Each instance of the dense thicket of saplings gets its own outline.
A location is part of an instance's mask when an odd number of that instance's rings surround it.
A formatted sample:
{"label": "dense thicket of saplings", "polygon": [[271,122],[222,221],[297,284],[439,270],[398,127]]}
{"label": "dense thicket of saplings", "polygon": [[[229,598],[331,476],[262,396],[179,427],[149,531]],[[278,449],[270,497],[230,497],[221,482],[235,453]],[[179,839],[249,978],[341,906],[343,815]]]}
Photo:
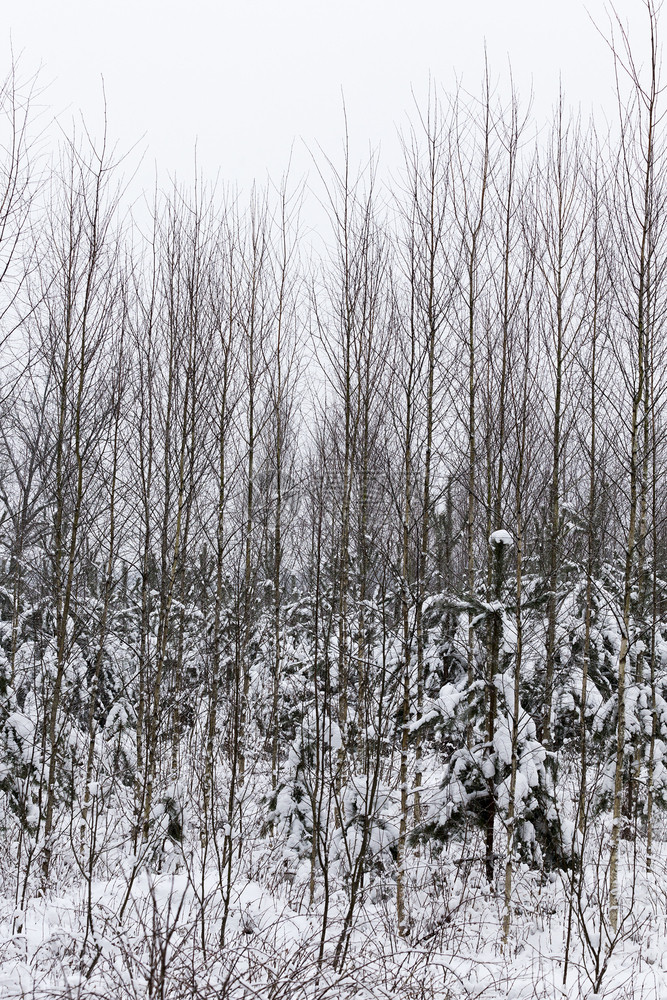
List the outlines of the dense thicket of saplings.
{"label": "dense thicket of saplings", "polygon": [[[389,187],[371,162],[356,173],[352,154],[319,165],[331,222],[320,251],[297,221],[309,193],[285,185],[238,199],[180,187],[157,196],[149,225],[135,226],[121,208],[118,167],[104,144],[66,140],[55,163],[32,162],[30,106],[11,80],[3,92],[6,135],[0,204],[3,354],[0,432],[0,824],[18,929],[28,900],[65,877],[94,879],[123,857],[126,874],[187,864],[215,872],[224,907],[216,932],[223,941],[235,862],[251,830],[278,846],[285,879],[306,878],[310,903],[336,885],[348,900],[335,939],[334,964],[343,964],[359,899],[380,885],[402,935],[411,929],[410,871],[444,850],[479,869],[505,896],[505,936],[509,935],[515,865],[576,873],[588,833],[601,815],[613,818],[606,842],[609,928],[619,926],[618,851],[626,838],[646,845],[649,867],[656,848],[658,811],[666,802],[667,672],[666,367],[667,164],[657,79],[621,71],[621,121],[608,138],[556,107],[550,129],[536,135],[517,98],[433,96],[404,137],[404,165]],[[264,826],[250,807],[261,797]],[[320,957],[328,944],[325,906]]]}

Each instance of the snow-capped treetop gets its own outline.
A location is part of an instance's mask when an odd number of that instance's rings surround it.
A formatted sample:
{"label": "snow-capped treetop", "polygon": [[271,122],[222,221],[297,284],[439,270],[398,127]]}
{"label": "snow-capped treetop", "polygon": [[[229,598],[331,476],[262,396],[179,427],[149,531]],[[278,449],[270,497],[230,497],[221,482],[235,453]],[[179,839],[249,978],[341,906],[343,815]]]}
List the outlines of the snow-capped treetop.
{"label": "snow-capped treetop", "polygon": [[505,529],[498,529],[489,536],[489,544],[493,546],[498,545],[509,545],[513,544],[513,538]]}

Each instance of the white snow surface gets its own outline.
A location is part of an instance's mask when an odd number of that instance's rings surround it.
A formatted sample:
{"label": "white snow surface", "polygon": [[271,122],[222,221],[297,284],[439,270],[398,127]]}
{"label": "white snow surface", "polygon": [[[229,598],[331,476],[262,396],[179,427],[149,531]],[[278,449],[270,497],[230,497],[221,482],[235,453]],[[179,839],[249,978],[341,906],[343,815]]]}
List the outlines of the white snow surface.
{"label": "white snow surface", "polygon": [[[455,840],[440,854],[424,848],[406,864],[406,892],[409,930],[403,939],[396,934],[394,872],[386,866],[369,875],[361,889],[346,960],[335,969],[335,954],[348,904],[343,855],[330,861],[330,891],[321,966],[318,961],[326,905],[321,870],[317,874],[311,899],[311,859],[285,858],[283,841],[262,833],[261,788],[249,785],[242,852],[235,851],[230,871],[219,869],[212,849],[205,852],[192,835],[155,865],[148,849],[137,856],[124,853],[120,838],[91,882],[61,863],[60,880],[44,893],[28,893],[23,910],[17,909],[16,886],[4,881],[0,906],[0,997],[15,1000],[106,1000],[130,998],[172,1000],[358,1000],[506,1000],[591,1000],[598,996],[614,1000],[663,1000],[667,995],[667,842],[659,839],[652,873],[646,873],[645,857],[630,842],[622,842],[620,876],[621,932],[612,938],[606,921],[605,872],[599,865],[600,849],[610,834],[605,821],[591,834],[584,869],[581,909],[569,910],[569,871],[544,876],[517,861],[515,865],[509,942],[502,945],[503,866],[499,863],[496,883],[488,886],[479,860],[483,851],[481,839]],[[379,817],[373,850],[381,856],[384,841],[396,841],[396,801],[391,790],[380,790]],[[426,803],[442,779],[433,759],[425,761],[422,793]],[[355,796],[363,799],[370,791],[357,777],[344,792],[346,815],[351,816]],[[530,792],[530,780],[524,768],[518,775],[517,802]],[[567,979],[563,981],[567,933],[572,920]],[[531,823],[522,823],[523,840],[535,839]],[[575,826],[565,821],[565,838],[577,838]],[[498,829],[497,850],[501,856],[506,832]],[[224,910],[228,910],[223,945],[221,939]],[[172,788],[187,801],[187,789]],[[357,847],[353,836],[347,844],[353,854]],[[596,984],[596,967],[605,971]]]}
{"label": "white snow surface", "polygon": [[513,544],[513,539],[510,533],[504,529],[498,529],[493,531],[489,537],[489,543],[491,546],[504,545],[508,546]]}

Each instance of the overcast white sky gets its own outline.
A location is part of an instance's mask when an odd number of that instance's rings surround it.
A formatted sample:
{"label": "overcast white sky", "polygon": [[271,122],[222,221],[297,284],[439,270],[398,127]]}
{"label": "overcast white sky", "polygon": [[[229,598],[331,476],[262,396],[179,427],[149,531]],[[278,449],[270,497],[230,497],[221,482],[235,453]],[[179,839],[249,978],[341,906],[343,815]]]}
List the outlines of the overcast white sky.
{"label": "overcast white sky", "polygon": [[[42,64],[42,81],[49,84],[44,99],[66,124],[81,111],[95,131],[102,117],[101,77],[105,82],[111,132],[124,149],[137,142],[146,153],[141,175],[150,184],[155,162],[165,175],[191,176],[195,141],[204,172],[247,188],[253,178],[281,177],[294,141],[296,170],[302,172],[309,162],[302,143],[336,153],[342,138],[341,88],[345,94],[351,137],[361,156],[368,143],[381,144],[385,165],[396,156],[395,129],[412,106],[411,85],[418,96],[426,93],[429,71],[439,84],[452,90],[457,76],[469,90],[478,91],[486,40],[493,79],[506,80],[509,60],[519,94],[527,98],[533,84],[536,117],[545,118],[557,95],[560,73],[568,100],[586,110],[603,107],[613,114],[611,59],[585,8],[603,29],[608,23],[602,0],[507,0],[189,0],[16,0],[5,23],[4,56],[8,59],[9,35],[26,71]],[[643,0],[618,0],[617,8],[640,42],[646,19]]]}

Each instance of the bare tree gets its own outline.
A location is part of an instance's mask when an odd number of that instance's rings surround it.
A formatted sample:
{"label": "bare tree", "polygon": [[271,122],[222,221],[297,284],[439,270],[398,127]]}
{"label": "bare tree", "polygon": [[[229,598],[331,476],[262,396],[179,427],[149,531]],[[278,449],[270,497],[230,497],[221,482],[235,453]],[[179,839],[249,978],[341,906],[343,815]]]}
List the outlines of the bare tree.
{"label": "bare tree", "polygon": [[42,746],[48,764],[44,795],[42,876],[48,882],[53,846],[52,840],[60,748],[58,721],[63,681],[72,647],[73,622],[81,571],[80,561],[92,466],[107,416],[108,395],[104,390],[105,345],[115,311],[116,238],[113,229],[117,192],[112,188],[114,164],[105,134],[98,149],[87,136],[82,146],[74,139],[64,150],[61,175],[53,180],[52,199],[61,211],[54,213],[45,240],[44,303],[39,316],[39,349],[48,367],[53,366],[52,386],[54,407],[53,560],[53,589],[56,618],[55,628],[56,670],[44,719]]}

